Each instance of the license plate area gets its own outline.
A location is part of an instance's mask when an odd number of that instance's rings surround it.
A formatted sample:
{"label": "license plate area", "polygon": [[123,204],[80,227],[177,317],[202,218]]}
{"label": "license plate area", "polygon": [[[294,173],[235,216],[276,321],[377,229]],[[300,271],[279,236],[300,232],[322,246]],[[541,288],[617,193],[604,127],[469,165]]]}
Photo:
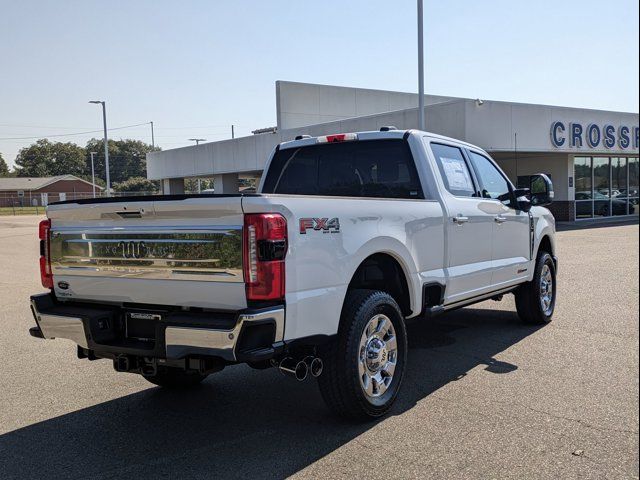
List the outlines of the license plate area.
{"label": "license plate area", "polygon": [[154,342],[156,339],[156,327],[162,319],[161,315],[157,313],[147,312],[127,312],[125,316],[125,334],[126,338],[147,342]]}

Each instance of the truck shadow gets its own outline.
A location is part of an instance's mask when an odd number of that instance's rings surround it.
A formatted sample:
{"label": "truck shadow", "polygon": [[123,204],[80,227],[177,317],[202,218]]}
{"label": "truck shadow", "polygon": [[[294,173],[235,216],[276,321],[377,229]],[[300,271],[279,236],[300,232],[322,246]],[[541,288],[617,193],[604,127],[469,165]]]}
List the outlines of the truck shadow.
{"label": "truck shadow", "polygon": [[[313,380],[298,384],[273,370],[259,372],[246,367],[233,367],[211,377],[200,388],[187,392],[172,392],[152,388],[26,427],[0,436],[0,478],[68,478],[72,477],[117,478],[128,476],[135,478],[196,478],[210,477],[235,478],[282,478],[297,472],[375,426],[377,422],[356,425],[334,418],[324,405]],[[402,415],[424,398],[450,382],[458,380],[480,364],[495,374],[508,374],[518,366],[495,360],[496,355],[535,332],[537,328],[522,325],[513,312],[479,309],[464,309],[436,319],[415,322],[409,326],[410,346],[408,368],[401,393],[391,415]]]}

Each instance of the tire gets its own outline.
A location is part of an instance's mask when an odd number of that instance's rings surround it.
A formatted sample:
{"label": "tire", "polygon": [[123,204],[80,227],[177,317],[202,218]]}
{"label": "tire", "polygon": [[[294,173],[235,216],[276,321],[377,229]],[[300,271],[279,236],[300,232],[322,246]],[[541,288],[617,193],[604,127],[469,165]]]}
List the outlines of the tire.
{"label": "tire", "polygon": [[157,371],[156,375],[150,376],[142,375],[146,380],[153,384],[164,388],[173,389],[186,389],[195,387],[203,381],[209,375],[205,375],[193,372],[188,372],[184,370],[170,367],[165,367]]}
{"label": "tire", "polygon": [[519,287],[515,294],[517,312],[519,316],[525,323],[541,325],[549,323],[552,319],[555,307],[557,286],[555,265],[552,257],[548,252],[540,251],[537,258],[533,281],[526,283]]}
{"label": "tire", "polygon": [[323,399],[331,410],[345,418],[359,421],[377,418],[388,412],[397,397],[405,370],[407,351],[407,338],[404,320],[400,309],[395,300],[386,292],[371,290],[352,290],[347,293],[341,316],[337,338],[326,347],[322,354],[325,367],[324,372],[317,378]]}

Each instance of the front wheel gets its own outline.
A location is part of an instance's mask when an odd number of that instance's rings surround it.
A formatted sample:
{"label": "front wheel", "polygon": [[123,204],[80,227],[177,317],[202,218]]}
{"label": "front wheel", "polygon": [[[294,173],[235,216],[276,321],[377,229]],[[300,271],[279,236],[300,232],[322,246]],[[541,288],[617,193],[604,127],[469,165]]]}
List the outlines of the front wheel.
{"label": "front wheel", "polygon": [[407,338],[403,316],[395,300],[387,292],[368,290],[354,290],[347,293],[337,338],[325,351],[323,356],[325,370],[318,380],[322,396],[329,407],[340,416],[357,420],[362,420],[380,417],[390,409],[398,394],[405,368],[407,352]]}
{"label": "front wheel", "polygon": [[208,376],[205,374],[200,374],[196,372],[188,372],[184,370],[170,367],[163,368],[159,368],[156,374],[152,376],[143,375],[146,380],[155,385],[170,389],[184,389],[193,388],[204,380]]}
{"label": "front wheel", "polygon": [[518,315],[524,322],[534,324],[546,324],[550,322],[554,313],[556,297],[556,273],[555,264],[550,254],[546,252],[540,252],[537,258],[533,281],[521,285],[515,293],[516,304]]}

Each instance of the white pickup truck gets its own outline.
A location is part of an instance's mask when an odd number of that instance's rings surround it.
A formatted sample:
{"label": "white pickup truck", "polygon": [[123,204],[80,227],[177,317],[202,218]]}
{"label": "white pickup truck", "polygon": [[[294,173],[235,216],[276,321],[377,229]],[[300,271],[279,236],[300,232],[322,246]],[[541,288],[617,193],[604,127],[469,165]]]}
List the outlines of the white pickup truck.
{"label": "white pickup truck", "polygon": [[67,338],[76,343],[79,358],[112,360],[117,371],[139,373],[155,385],[187,388],[228,365],[246,363],[256,368],[275,367],[302,380],[308,376],[317,376],[323,398],[332,409],[343,416],[361,419],[383,415],[392,405],[400,388],[407,359],[406,320],[425,321],[434,315],[509,293],[515,294],[518,314],[524,321],[541,324],[552,320],[556,297],[555,220],[545,206],[553,200],[553,185],[544,174],[532,176],[531,189],[516,189],[486,152],[470,144],[416,130],[401,131],[385,126],[380,131],[339,134],[313,138],[304,135],[275,147],[256,195],[175,195],[68,201],[50,205],[39,228],[41,280],[49,292],[30,297],[36,325],[29,332],[37,338]]}

